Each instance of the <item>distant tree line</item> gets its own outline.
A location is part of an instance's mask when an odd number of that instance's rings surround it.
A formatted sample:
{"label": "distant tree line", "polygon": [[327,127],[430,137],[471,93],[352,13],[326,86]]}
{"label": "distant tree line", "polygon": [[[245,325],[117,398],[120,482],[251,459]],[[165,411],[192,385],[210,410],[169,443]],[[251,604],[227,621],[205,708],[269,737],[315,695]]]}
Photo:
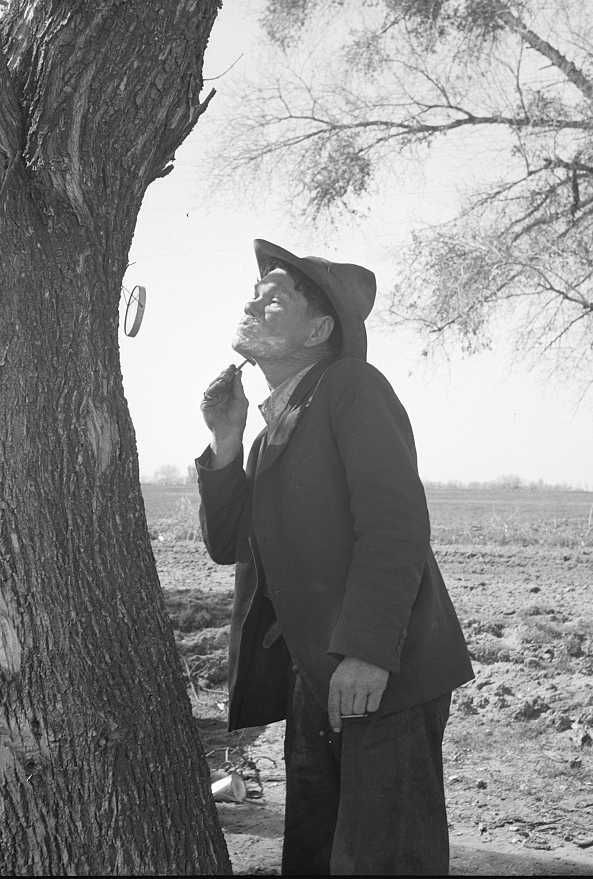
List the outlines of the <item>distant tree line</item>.
{"label": "distant tree line", "polygon": [[189,486],[197,484],[197,473],[194,465],[187,465],[185,475],[179,467],[169,464],[159,466],[150,477],[144,474],[141,478],[142,484],[173,485],[172,486],[188,485]]}
{"label": "distant tree line", "polygon": [[443,481],[423,480],[423,484],[428,490],[449,489],[493,489],[516,490],[545,491],[565,491],[578,490],[575,486],[567,483],[547,483],[543,479],[535,480],[527,480],[515,474],[503,474],[491,480],[481,481],[474,480],[470,481],[453,480]]}
{"label": "distant tree line", "polygon": [[[575,490],[575,486],[567,483],[547,483],[543,479],[533,480],[528,480],[516,474],[503,474],[491,480],[473,480],[469,481],[457,480],[440,481],[436,480],[423,480],[424,485],[428,490],[449,489],[494,489],[544,491],[556,490],[560,491]],[[197,474],[194,465],[188,465],[184,475],[180,468],[174,465],[166,464],[157,468],[151,477],[143,476],[141,480],[142,484],[169,486],[192,486],[197,485]]]}

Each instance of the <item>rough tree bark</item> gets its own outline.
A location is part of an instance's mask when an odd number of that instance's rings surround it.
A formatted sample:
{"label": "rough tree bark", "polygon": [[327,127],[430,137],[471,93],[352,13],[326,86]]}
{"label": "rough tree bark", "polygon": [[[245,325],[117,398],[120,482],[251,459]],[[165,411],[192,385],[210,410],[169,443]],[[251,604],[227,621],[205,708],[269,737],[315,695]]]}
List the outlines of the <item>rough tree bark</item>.
{"label": "rough tree bark", "polygon": [[122,280],[139,207],[149,182],[169,171],[173,154],[208,103],[199,101],[203,55],[219,0],[12,0],[0,22],[0,873],[5,874],[176,874],[226,872],[231,869],[208,785],[208,772],[191,713],[151,551],[139,483],[135,438],[123,392],[118,346],[118,308]]}

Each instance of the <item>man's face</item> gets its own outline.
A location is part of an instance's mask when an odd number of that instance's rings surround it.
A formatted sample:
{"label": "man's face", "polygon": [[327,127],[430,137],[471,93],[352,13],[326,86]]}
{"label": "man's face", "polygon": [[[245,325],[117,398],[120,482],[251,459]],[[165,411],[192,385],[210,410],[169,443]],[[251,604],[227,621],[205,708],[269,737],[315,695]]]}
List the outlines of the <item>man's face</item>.
{"label": "man's face", "polygon": [[310,339],[319,320],[309,312],[307,301],[301,292],[295,288],[294,282],[288,273],[282,268],[276,268],[269,272],[255,285],[252,298],[247,302],[244,309],[245,313],[237,328],[232,346],[239,354],[257,359],[268,359],[281,360],[316,343]]}

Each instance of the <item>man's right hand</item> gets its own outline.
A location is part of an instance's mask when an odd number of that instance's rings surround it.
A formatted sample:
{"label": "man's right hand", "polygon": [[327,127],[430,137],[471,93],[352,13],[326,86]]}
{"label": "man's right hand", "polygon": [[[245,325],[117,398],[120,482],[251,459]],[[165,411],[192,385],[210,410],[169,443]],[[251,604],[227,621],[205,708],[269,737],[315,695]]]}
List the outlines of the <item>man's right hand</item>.
{"label": "man's right hand", "polygon": [[233,460],[240,451],[249,404],[242,386],[241,373],[237,371],[235,365],[230,365],[207,387],[200,407],[206,424],[212,433],[211,446],[214,458],[213,465],[217,468],[225,466]]}

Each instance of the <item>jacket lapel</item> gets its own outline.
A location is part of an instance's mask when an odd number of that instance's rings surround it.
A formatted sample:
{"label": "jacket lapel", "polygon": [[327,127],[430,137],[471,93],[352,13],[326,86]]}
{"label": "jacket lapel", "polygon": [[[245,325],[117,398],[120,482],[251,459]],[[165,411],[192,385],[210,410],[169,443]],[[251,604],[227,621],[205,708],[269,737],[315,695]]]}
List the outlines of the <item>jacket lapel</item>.
{"label": "jacket lapel", "polygon": [[248,458],[246,466],[246,473],[249,478],[253,478],[260,468],[266,444],[267,428],[262,429],[253,442]]}
{"label": "jacket lapel", "polygon": [[309,405],[322,378],[332,361],[324,359],[311,368],[298,384],[289,401],[274,432],[274,444],[266,442],[267,435],[263,442],[263,449],[259,459],[256,475],[258,477],[272,466],[282,455],[303,413]]}

